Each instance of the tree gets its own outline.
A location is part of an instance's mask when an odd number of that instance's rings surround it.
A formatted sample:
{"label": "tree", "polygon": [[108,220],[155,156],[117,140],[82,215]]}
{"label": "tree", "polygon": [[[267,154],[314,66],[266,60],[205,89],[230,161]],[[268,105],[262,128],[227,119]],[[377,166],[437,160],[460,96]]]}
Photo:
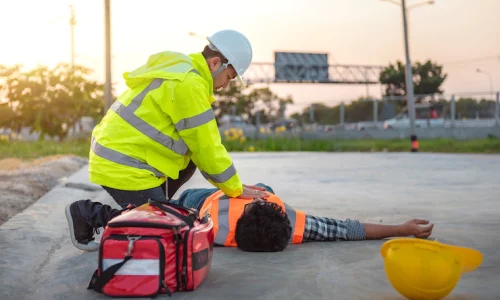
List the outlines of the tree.
{"label": "tree", "polygon": [[[430,59],[423,64],[419,62],[412,66],[412,70],[413,76],[412,80],[414,85],[414,92],[416,95],[421,94],[440,94],[444,92],[440,88],[440,87],[448,75],[444,73],[441,65],[434,63]],[[385,94],[387,96],[401,96],[406,95],[405,66],[401,61],[397,61],[396,65],[391,64],[380,73],[379,79],[380,83],[386,85]],[[417,102],[422,99],[420,98],[416,97]]]}
{"label": "tree", "polygon": [[217,100],[213,105],[217,121],[224,115],[232,114],[234,106],[236,115],[238,115],[250,122],[255,123],[255,116],[258,110],[260,112],[260,121],[264,123],[273,121],[279,118],[280,114],[280,104],[292,104],[294,100],[289,96],[286,98],[281,98],[275,94],[268,88],[243,88],[239,82],[231,81],[228,88],[215,92]]}
{"label": "tree", "polygon": [[8,102],[1,102],[0,105],[0,128],[12,128],[15,122],[15,118],[16,118],[15,114],[11,106],[10,106]]}
{"label": "tree", "polygon": [[[368,99],[361,97],[344,105],[344,121],[347,123],[352,122],[373,121],[373,103],[372,99]],[[314,121],[315,123],[323,125],[340,123],[340,104],[331,107],[321,103],[313,103]],[[297,113],[291,116],[301,121],[302,124],[310,123],[310,112],[311,106],[304,108],[301,114]],[[379,104],[378,108],[378,112],[381,113],[381,108]]]}
{"label": "tree", "polygon": [[297,113],[291,116],[300,121],[301,125],[307,124],[313,122],[310,118],[310,114],[311,106],[313,106],[314,119],[314,123],[325,125],[323,124],[332,124],[339,121],[339,112],[338,108],[328,106],[322,103],[312,103],[311,105],[303,109],[302,114]]}
{"label": "tree", "polygon": [[12,117],[10,127],[18,132],[24,127],[29,127],[31,132],[39,132],[41,141],[47,136],[52,137],[58,137],[60,141],[65,139],[70,129],[74,127],[84,116],[89,116],[95,119],[100,118],[103,114],[103,85],[89,78],[91,70],[81,66],[72,67],[67,64],[60,64],[52,69],[42,66],[27,72],[22,72],[20,65],[9,68],[4,67],[0,68],[0,77],[4,77],[0,84],[0,95],[4,95]]}

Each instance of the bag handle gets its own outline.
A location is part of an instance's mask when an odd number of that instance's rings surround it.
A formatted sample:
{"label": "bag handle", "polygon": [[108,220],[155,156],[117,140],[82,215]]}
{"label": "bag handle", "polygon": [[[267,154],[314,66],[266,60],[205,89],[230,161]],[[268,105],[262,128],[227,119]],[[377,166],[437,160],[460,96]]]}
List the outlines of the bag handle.
{"label": "bag handle", "polygon": [[[175,216],[186,223],[190,228],[194,227],[194,223],[197,218],[196,217],[192,215],[186,216],[181,214],[174,210],[151,199],[149,199],[148,202],[151,205],[158,208],[163,211],[167,213],[169,213]],[[167,203],[167,205],[171,205],[169,204]]]}
{"label": "bag handle", "polygon": [[[106,284],[111,280],[118,271],[128,260],[132,258],[132,255],[127,255],[122,262],[111,266],[103,272],[98,277],[98,269],[96,269],[87,288],[88,289],[92,289],[99,293],[103,294],[103,289]],[[164,281],[161,281],[161,284],[165,289],[168,295],[171,296],[171,292],[166,285]]]}
{"label": "bag handle", "polygon": [[156,202],[164,204],[169,206],[172,207],[182,210],[186,211],[190,214],[188,215],[193,215],[197,219],[199,218],[199,214],[198,210],[194,209],[195,208],[190,208],[182,206],[183,205],[176,204],[169,202],[160,202],[156,201]]}
{"label": "bag handle", "polygon": [[111,266],[99,275],[101,276],[97,276],[97,270],[95,271],[87,288],[88,289],[92,289],[102,294],[102,290],[105,285],[112,279],[115,274],[128,260],[132,258],[133,257],[129,255],[127,256],[126,256],[122,262],[116,264]]}

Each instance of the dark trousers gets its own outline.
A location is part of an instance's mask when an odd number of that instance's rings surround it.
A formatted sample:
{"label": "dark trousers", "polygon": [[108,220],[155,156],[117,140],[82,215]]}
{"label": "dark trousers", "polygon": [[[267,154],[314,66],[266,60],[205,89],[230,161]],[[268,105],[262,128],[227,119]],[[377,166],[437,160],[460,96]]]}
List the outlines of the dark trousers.
{"label": "dark trousers", "polygon": [[102,186],[122,208],[122,210],[114,209],[108,205],[104,205],[98,202],[93,202],[89,200],[82,200],[78,201],[79,208],[82,215],[90,226],[94,228],[104,227],[110,220],[118,215],[130,204],[137,206],[140,206],[148,202],[149,199],[155,200],[160,202],[164,202],[173,197],[180,187],[188,181],[193,175],[197,168],[195,164],[191,161],[185,169],[180,171],[179,178],[175,180],[169,179],[162,185],[153,189],[131,191],[121,190]]}
{"label": "dark trousers", "polygon": [[172,198],[181,186],[190,180],[197,168],[195,164],[191,161],[185,169],[179,172],[179,178],[175,180],[169,179],[162,185],[151,189],[134,191],[122,190],[107,187],[103,187],[123,209],[124,208],[131,204],[138,206],[146,204],[149,198],[160,202],[164,202],[168,199]]}

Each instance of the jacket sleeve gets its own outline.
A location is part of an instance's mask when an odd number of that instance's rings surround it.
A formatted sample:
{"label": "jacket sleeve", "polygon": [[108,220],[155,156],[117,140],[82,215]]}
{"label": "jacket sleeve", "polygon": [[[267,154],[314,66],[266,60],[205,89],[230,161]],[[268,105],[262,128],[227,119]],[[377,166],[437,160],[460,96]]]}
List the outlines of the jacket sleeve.
{"label": "jacket sleeve", "polygon": [[242,183],[230,156],[222,143],[220,134],[213,110],[208,101],[209,93],[205,82],[201,83],[201,79],[192,79],[187,81],[175,83],[173,94],[168,106],[160,105],[171,118],[175,126],[176,130],[188,147],[192,154],[191,158],[205,178],[213,185],[221,190],[229,197],[238,197],[243,191]]}

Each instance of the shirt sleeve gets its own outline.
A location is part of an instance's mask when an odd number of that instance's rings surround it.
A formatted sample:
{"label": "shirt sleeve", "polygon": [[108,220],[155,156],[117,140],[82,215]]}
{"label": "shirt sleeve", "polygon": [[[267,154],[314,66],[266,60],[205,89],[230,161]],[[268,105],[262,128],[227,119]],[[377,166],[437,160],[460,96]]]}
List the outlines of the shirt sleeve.
{"label": "shirt sleeve", "polygon": [[177,204],[188,208],[192,208],[198,210],[200,210],[204,203],[206,199],[219,190],[215,188],[214,189],[204,188],[198,188],[196,189],[187,189],[180,195],[178,200],[173,200],[174,204]]}
{"label": "shirt sleeve", "polygon": [[366,240],[366,234],[363,226],[359,221],[347,219],[345,221],[329,218],[306,215],[306,223],[302,242],[319,241],[355,240]]}

